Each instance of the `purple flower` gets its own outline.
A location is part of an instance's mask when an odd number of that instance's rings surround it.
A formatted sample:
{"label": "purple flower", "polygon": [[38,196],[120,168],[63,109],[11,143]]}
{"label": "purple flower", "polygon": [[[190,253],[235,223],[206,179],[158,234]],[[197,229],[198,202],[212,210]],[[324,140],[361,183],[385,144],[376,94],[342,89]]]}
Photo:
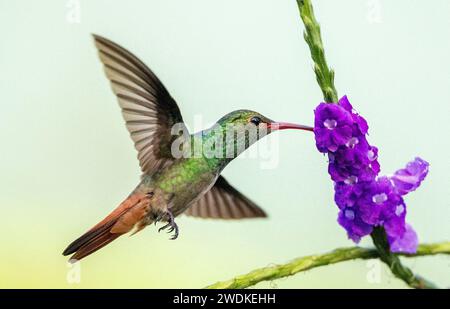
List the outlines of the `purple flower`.
{"label": "purple flower", "polygon": [[390,181],[387,177],[382,177],[367,184],[361,197],[357,203],[361,213],[361,217],[363,221],[374,226],[381,225],[395,214],[395,207],[403,202],[400,196],[395,191]]}
{"label": "purple flower", "polygon": [[406,229],[402,237],[393,238],[388,236],[388,240],[390,244],[390,250],[393,252],[402,253],[400,252],[412,254],[416,253],[418,244],[418,237],[416,233],[412,227],[408,224],[406,224]]}
{"label": "purple flower", "polygon": [[329,151],[333,152],[337,150],[340,145],[346,144],[351,137],[353,121],[351,114],[343,108],[336,104],[331,104],[321,103],[315,110],[315,126],[314,131],[316,139],[316,145],[319,151],[325,153]]}
{"label": "purple flower", "polygon": [[347,97],[348,96],[344,96],[339,100],[338,104],[346,110],[352,114],[352,118],[356,128],[358,129],[360,134],[364,135],[367,134],[368,130],[368,126],[367,122],[364,118],[354,111],[354,110]]}
{"label": "purple flower", "polygon": [[402,238],[406,230],[406,224],[405,220],[406,216],[406,206],[402,198],[399,203],[395,206],[394,211],[385,221],[383,225],[388,236],[388,238],[393,239]]}
{"label": "purple flower", "polygon": [[378,162],[374,156],[372,148],[367,142],[363,135],[359,139],[355,139],[354,143],[348,143],[344,146],[339,147],[336,152],[329,154],[330,162],[328,171],[331,177],[334,181],[343,181],[349,184],[362,181],[369,181],[375,179],[380,170]]}
{"label": "purple flower", "polygon": [[370,234],[373,230],[373,226],[364,222],[361,218],[359,214],[358,209],[354,208],[348,208],[342,209],[339,213],[338,218],[338,222],[347,232],[348,237],[356,243],[358,243],[362,237]]}
{"label": "purple flower", "polygon": [[358,184],[356,183],[352,185],[348,185],[344,182],[335,183],[335,201],[339,208],[342,209],[355,206],[356,202],[357,202],[364,191],[364,184]]}
{"label": "purple flower", "polygon": [[338,104],[329,104],[321,103],[315,110],[315,131],[316,144],[319,151],[328,154],[329,161],[328,172],[335,183],[334,187],[335,193],[334,198],[339,209],[338,222],[347,231],[348,237],[355,242],[359,242],[361,238],[371,233],[374,227],[383,226],[386,232],[391,251],[411,253],[415,252],[418,243],[416,232],[405,222],[406,214],[406,205],[402,196],[416,189],[427,175],[429,164],[420,158],[408,163],[406,167],[398,171],[391,177],[378,177],[380,170],[380,165],[378,161],[378,148],[369,144],[366,138],[368,127],[366,120],[355,112],[346,95],[339,100]]}
{"label": "purple flower", "polygon": [[369,146],[369,151],[368,149],[367,155],[369,159],[369,164],[367,167],[371,169],[377,176],[380,171],[380,165],[378,161],[378,148],[374,146]]}
{"label": "purple flower", "polygon": [[417,189],[428,173],[429,163],[420,158],[416,157],[415,159],[407,164],[406,167],[395,172],[391,179],[396,189],[399,194],[404,195]]}

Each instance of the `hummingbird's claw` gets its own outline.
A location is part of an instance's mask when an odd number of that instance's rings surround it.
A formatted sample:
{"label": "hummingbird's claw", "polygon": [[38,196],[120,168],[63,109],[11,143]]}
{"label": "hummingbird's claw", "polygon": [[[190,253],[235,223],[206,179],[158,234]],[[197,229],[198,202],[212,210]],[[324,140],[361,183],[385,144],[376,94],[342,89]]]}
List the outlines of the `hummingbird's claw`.
{"label": "hummingbird's claw", "polygon": [[174,235],[169,239],[174,240],[178,237],[179,233],[179,230],[177,225],[175,222],[173,214],[169,211],[167,211],[168,221],[168,223],[160,228],[159,228],[158,232],[159,232],[168,228],[168,233],[170,233],[174,232]]}

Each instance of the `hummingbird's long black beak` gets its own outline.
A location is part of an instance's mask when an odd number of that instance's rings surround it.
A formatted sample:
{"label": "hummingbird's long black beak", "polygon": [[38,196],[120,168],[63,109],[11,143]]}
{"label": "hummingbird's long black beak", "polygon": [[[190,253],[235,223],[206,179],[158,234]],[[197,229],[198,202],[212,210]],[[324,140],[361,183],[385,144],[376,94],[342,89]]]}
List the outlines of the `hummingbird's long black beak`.
{"label": "hummingbird's long black beak", "polygon": [[272,131],[289,129],[293,129],[304,130],[313,132],[314,128],[312,127],[298,124],[283,122],[271,122],[273,123],[269,123],[269,127]]}

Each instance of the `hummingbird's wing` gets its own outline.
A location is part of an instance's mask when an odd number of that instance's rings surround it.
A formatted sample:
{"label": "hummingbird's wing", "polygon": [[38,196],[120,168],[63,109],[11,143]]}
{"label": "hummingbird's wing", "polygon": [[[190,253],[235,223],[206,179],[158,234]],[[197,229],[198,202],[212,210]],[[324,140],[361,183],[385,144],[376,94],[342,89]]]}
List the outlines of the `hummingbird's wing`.
{"label": "hummingbird's wing", "polygon": [[127,128],[137,150],[141,169],[144,173],[151,175],[170,162],[174,160],[171,154],[171,144],[178,136],[170,134],[172,127],[177,123],[181,125],[183,130],[187,134],[179,108],[162,83],[150,69],[134,55],[114,42],[100,36],[94,35],[95,44],[104,67],[107,78],[110,80],[112,88],[118,99]]}
{"label": "hummingbird's wing", "polygon": [[187,209],[184,213],[190,216],[205,218],[230,219],[239,219],[250,218],[267,217],[266,213],[259,207],[228,183],[223,176],[219,176],[214,186],[206,193],[194,204]]}

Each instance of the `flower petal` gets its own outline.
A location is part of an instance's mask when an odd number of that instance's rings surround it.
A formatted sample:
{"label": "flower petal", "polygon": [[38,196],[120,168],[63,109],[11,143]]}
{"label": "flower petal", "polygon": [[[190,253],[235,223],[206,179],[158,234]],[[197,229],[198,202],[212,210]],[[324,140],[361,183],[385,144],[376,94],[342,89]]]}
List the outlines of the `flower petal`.
{"label": "flower petal", "polygon": [[408,224],[406,224],[406,229],[402,237],[397,238],[393,238],[389,237],[388,238],[390,244],[390,248],[391,252],[400,253],[407,253],[411,254],[416,253],[418,245],[418,237],[416,233],[412,227]]}
{"label": "flower petal", "polygon": [[417,189],[428,174],[429,167],[429,163],[418,157],[417,156],[414,161],[409,162],[406,167],[395,172],[395,173],[391,178],[393,184],[396,190],[399,194],[404,195]]}
{"label": "flower petal", "polygon": [[351,104],[348,99],[347,95],[345,95],[339,100],[338,104],[346,110],[350,112],[352,112],[353,108]]}
{"label": "flower petal", "polygon": [[347,232],[348,237],[356,243],[358,243],[362,237],[370,234],[373,230],[373,226],[366,223],[362,221],[356,209],[351,208],[347,208],[340,211],[338,217],[338,222]]}

